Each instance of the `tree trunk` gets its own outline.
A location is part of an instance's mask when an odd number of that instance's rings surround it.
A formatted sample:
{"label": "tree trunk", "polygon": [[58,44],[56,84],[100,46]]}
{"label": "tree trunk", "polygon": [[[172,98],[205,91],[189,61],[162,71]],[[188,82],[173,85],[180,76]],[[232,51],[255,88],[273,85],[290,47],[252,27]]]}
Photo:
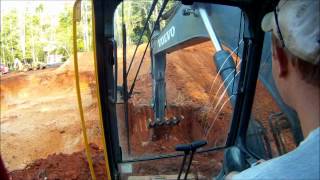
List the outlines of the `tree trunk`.
{"label": "tree trunk", "polygon": [[36,59],[35,55],[36,57],[35,52],[35,46],[34,37],[34,33],[32,30],[32,36],[31,34],[32,42],[32,60],[33,62],[37,62]]}
{"label": "tree trunk", "polygon": [[[11,34],[11,50],[12,62],[14,60],[14,56],[13,47],[13,37]],[[10,19],[10,31],[13,32],[12,26],[12,22]]]}
{"label": "tree trunk", "polygon": [[23,58],[24,59],[25,59],[26,51],[26,46],[25,41],[26,37],[25,26],[26,25],[25,21],[25,17],[24,12],[19,12],[19,20],[22,28],[20,30],[20,39],[21,47]]}
{"label": "tree trunk", "polygon": [[83,13],[82,13],[83,15],[83,19],[82,17],[83,23],[83,29],[84,45],[84,49],[85,51],[89,51],[89,35],[88,30],[89,32],[88,25],[88,6],[87,1],[83,1],[82,4]]}

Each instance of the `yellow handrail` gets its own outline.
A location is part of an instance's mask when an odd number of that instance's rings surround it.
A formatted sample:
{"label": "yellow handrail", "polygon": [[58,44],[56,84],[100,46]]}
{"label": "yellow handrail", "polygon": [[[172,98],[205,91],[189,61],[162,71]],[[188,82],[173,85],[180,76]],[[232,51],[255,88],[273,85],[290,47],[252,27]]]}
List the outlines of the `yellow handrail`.
{"label": "yellow handrail", "polygon": [[86,129],[84,118],[84,114],[82,104],[80,88],[79,77],[78,63],[77,50],[77,31],[76,27],[77,19],[76,15],[77,9],[77,5],[82,1],[80,0],[76,0],[76,1],[73,7],[73,46],[74,64],[75,78],[76,84],[76,88],[78,104],[81,122],[84,139],[85,145],[86,154],[92,179],[95,180],[96,180],[95,172],[94,171],[92,159],[90,149],[88,142],[87,134]]}

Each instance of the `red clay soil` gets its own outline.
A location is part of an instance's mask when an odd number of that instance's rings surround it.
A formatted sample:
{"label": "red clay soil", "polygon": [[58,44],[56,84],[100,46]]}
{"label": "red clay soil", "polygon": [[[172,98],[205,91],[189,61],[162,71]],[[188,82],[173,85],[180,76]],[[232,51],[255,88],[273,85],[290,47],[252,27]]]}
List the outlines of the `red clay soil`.
{"label": "red clay soil", "polygon": [[[8,111],[5,115],[1,115],[1,150],[5,163],[9,165],[13,179],[40,179],[46,177],[50,179],[91,179],[83,150],[82,136],[74,92],[73,76],[71,60],[61,67],[53,71],[46,76],[38,74],[30,76],[26,73],[16,76],[1,77],[1,108]],[[228,102],[219,112],[221,104],[214,110],[217,101],[224,88],[217,92],[222,82],[219,78],[212,84],[216,71],[212,58],[214,51],[210,42],[206,42],[195,46],[168,54],[167,59],[166,81],[167,97],[167,116],[182,115],[186,118],[179,125],[152,130],[147,128],[147,119],[152,117],[152,111],[150,105],[152,87],[150,73],[150,58],[147,58],[137,81],[133,96],[130,101],[129,130],[130,154],[128,154],[127,143],[123,119],[118,118],[119,134],[124,158],[141,157],[151,155],[156,155],[175,152],[174,148],[176,144],[188,143],[198,139],[208,139],[208,147],[223,145],[225,141],[230,123],[232,110],[231,106]],[[82,89],[90,141],[99,146],[93,146],[95,169],[102,179],[104,166],[101,142],[101,131],[98,125],[98,118],[94,76],[92,64],[86,64],[86,59],[91,59],[90,55],[84,55],[80,65]],[[175,158],[137,163],[133,164],[133,175],[177,174],[182,158]],[[208,177],[217,175],[222,165],[223,151],[196,155],[191,169],[192,173]],[[258,82],[253,113],[265,126],[270,113],[279,111],[271,97],[260,82]],[[34,139],[25,140],[13,129],[25,126],[21,131],[27,130],[31,132],[26,136],[31,138],[44,137],[44,141],[39,138],[40,143],[36,143]],[[49,113],[44,110],[35,112],[36,107],[42,107],[44,103],[52,107],[59,107],[59,111]],[[136,59],[129,77],[129,83],[133,78],[139,63]],[[24,82],[29,82],[30,78],[37,80],[27,87]],[[26,125],[40,122],[45,124],[41,126]],[[36,92],[27,94],[27,90],[38,88]],[[41,96],[38,104],[33,101],[37,96]],[[16,115],[17,110],[29,113]],[[222,102],[228,101],[226,95],[222,97]],[[206,136],[206,132],[213,123],[214,124]],[[43,84],[44,88],[38,87],[37,83]],[[22,98],[23,100],[16,102],[15,98]],[[23,152],[15,150],[17,148],[24,149]],[[121,114],[121,106],[116,110]],[[140,50],[137,56],[142,56]],[[43,98],[45,93],[49,98]],[[48,139],[46,134],[52,134]],[[42,127],[46,131],[39,131]],[[119,72],[123,71],[120,65]],[[10,77],[16,80],[9,81]],[[16,141],[20,143],[11,144]],[[123,64],[119,60],[119,65]],[[38,117],[34,117],[34,112]]]}
{"label": "red clay soil", "polygon": [[[26,167],[25,169],[13,171],[10,173],[10,177],[15,180],[24,180],[28,179],[43,180],[56,180],[60,179],[69,180],[87,180],[91,179],[90,171],[89,168],[84,150],[69,155],[65,154],[54,154],[50,155],[45,159],[39,159],[34,162]],[[99,149],[98,145],[90,144],[90,147],[94,164],[95,174],[97,179],[107,179],[105,168],[105,164],[104,160],[103,151]]]}

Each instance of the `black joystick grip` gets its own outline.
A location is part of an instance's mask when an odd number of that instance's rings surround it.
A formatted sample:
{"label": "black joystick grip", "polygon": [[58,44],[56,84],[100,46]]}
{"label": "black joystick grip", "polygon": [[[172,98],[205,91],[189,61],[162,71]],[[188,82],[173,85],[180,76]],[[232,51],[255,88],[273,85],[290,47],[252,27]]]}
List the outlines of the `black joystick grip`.
{"label": "black joystick grip", "polygon": [[178,151],[190,151],[192,148],[191,144],[180,144],[175,146],[177,147],[175,148],[177,152]]}
{"label": "black joystick grip", "polygon": [[176,151],[194,151],[199,148],[205,146],[207,143],[207,141],[201,140],[196,140],[198,141],[194,141],[190,144],[184,144],[176,145]]}
{"label": "black joystick grip", "polygon": [[207,141],[201,140],[196,140],[198,141],[194,141],[191,143],[192,149],[193,150],[195,150],[206,145],[207,143]]}

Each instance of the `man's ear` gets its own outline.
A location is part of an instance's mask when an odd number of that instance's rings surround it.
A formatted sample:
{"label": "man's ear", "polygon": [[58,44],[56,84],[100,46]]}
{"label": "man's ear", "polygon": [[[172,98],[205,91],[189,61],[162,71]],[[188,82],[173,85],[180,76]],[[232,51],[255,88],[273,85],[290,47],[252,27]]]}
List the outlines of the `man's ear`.
{"label": "man's ear", "polygon": [[289,60],[288,62],[288,57],[285,51],[282,47],[278,46],[277,45],[274,49],[276,52],[276,57],[277,55],[276,61],[278,61],[279,67],[278,66],[279,77],[286,77],[288,73],[288,66]]}

